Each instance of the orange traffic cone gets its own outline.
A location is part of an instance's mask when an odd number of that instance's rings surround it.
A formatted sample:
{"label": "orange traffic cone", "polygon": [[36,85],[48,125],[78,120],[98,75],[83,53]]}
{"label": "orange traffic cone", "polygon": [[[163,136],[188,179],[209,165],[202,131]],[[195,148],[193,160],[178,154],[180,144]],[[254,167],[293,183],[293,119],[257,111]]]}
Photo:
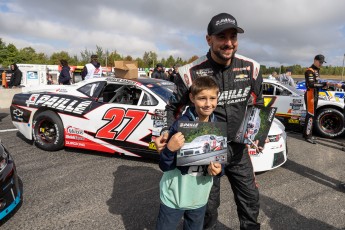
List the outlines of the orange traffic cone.
{"label": "orange traffic cone", "polygon": [[2,74],[2,85],[4,88],[8,88],[8,85],[6,77],[6,71],[3,71]]}

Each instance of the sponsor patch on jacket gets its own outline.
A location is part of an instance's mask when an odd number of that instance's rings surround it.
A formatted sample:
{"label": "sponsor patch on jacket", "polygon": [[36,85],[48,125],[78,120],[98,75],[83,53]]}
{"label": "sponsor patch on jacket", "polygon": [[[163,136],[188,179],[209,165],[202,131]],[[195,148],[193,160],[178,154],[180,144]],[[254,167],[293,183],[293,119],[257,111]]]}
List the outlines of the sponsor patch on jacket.
{"label": "sponsor patch on jacket", "polygon": [[236,82],[245,81],[249,81],[250,80],[248,75],[246,74],[238,74],[240,75],[236,75],[234,81]]}
{"label": "sponsor patch on jacket", "polygon": [[248,75],[244,74],[238,74],[240,75],[236,75],[235,78],[238,79],[248,78]]}
{"label": "sponsor patch on jacket", "polygon": [[213,70],[211,68],[207,68],[205,69],[200,69],[195,71],[196,75],[200,77],[203,76],[213,76]]}
{"label": "sponsor patch on jacket", "polygon": [[236,89],[222,92],[218,99],[218,105],[230,104],[237,103],[241,102],[246,101],[250,91],[251,87],[249,86],[245,87],[247,88],[241,89]]}
{"label": "sponsor patch on jacket", "polygon": [[251,67],[250,66],[246,66],[246,67],[237,68],[233,68],[232,71],[235,72],[250,71]]}

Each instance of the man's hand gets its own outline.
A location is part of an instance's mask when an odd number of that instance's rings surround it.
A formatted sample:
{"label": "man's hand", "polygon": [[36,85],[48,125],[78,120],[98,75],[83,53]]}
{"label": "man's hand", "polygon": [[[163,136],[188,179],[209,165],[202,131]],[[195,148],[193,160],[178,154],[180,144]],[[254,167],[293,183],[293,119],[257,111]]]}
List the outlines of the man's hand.
{"label": "man's hand", "polygon": [[170,139],[167,145],[167,147],[171,152],[175,152],[182,148],[182,147],[184,144],[185,140],[184,136],[181,132],[177,132],[179,133],[174,134]]}
{"label": "man's hand", "polygon": [[[255,149],[257,154],[259,153],[263,153],[261,152],[265,149],[264,148],[259,146],[259,140],[251,141],[251,139],[247,139],[252,143],[250,145],[248,144],[245,146],[249,149],[247,150],[251,149]],[[265,144],[270,142],[268,138],[265,139]]]}
{"label": "man's hand", "polygon": [[334,85],[338,88],[341,88],[342,86],[342,84],[340,83],[338,83]]}
{"label": "man's hand", "polygon": [[254,149],[256,150],[256,154],[261,153],[262,153],[263,148],[258,146],[259,142],[259,140],[252,141],[252,140],[248,138],[248,139],[251,143],[252,144],[247,144],[246,146],[248,150],[250,149]]}
{"label": "man's hand", "polygon": [[222,169],[222,168],[220,163],[216,163],[210,162],[210,163],[207,170],[209,174],[209,175],[214,176],[215,176],[221,173]]}
{"label": "man's hand", "polygon": [[155,142],[156,147],[159,154],[163,149],[164,149],[167,144],[167,141],[169,134],[168,132],[164,132],[161,136],[157,137],[154,142]]}

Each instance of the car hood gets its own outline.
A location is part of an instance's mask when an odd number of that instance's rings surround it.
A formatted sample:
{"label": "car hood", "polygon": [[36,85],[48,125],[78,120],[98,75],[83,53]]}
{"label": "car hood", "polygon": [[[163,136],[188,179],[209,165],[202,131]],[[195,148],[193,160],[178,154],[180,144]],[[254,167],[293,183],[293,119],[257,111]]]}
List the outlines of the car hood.
{"label": "car hood", "polygon": [[270,128],[268,135],[275,135],[282,134],[284,132],[285,128],[285,126],[277,119],[275,117]]}

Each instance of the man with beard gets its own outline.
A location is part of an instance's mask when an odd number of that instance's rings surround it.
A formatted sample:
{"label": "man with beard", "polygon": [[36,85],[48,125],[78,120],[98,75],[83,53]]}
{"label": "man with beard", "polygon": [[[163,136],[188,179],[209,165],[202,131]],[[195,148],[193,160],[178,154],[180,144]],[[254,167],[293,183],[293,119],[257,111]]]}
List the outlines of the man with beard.
{"label": "man with beard", "polygon": [[164,71],[164,68],[162,64],[160,63],[158,63],[151,76],[151,78],[161,79],[164,80],[166,79]]}
{"label": "man with beard", "polygon": [[[220,89],[220,94],[217,106],[214,112],[218,121],[227,122],[228,153],[228,162],[225,166],[225,175],[227,176],[233,191],[240,223],[240,229],[260,229],[260,225],[257,221],[259,210],[259,192],[255,182],[255,178],[251,161],[245,144],[233,142],[245,115],[246,110],[248,103],[258,104],[262,104],[262,77],[259,73],[260,67],[259,63],[246,57],[236,54],[238,43],[237,37],[238,33],[244,33],[243,29],[237,26],[237,20],[231,15],[224,12],[213,17],[208,25],[207,31],[206,40],[210,48],[206,56],[201,57],[193,62],[179,68],[179,73],[181,77],[176,84],[176,88],[166,107],[168,125],[173,122],[183,109],[184,106],[189,104],[188,93],[190,87],[194,79],[203,76],[210,76],[215,79]],[[216,225],[218,214],[217,210],[220,204],[220,179],[215,177],[214,182],[208,202],[204,222],[204,229],[214,229]],[[155,140],[158,152],[165,148],[168,135],[163,128],[162,135]]]}

